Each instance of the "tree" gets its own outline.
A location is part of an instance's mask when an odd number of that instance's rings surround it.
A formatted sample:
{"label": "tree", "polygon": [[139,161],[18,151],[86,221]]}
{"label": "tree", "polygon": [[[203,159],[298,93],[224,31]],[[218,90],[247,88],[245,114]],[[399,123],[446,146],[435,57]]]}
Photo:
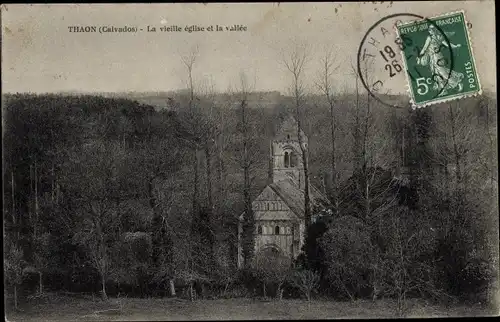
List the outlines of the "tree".
{"label": "tree", "polygon": [[[50,232],[47,232],[44,223],[46,219],[44,216],[40,216],[41,211],[46,214],[51,212],[54,213],[55,204],[54,195],[54,187],[51,192],[51,200],[46,200],[46,198],[40,198],[38,190],[39,182],[40,180],[38,170],[38,165],[35,159],[34,168],[34,177],[32,181],[32,191],[34,202],[34,216],[31,215],[31,207],[29,208],[30,214],[30,224],[32,231],[32,245],[33,267],[39,276],[39,295],[43,295],[43,275],[47,270],[49,266],[50,256],[50,248],[51,236]],[[42,202],[43,209],[41,209],[40,204]]]}
{"label": "tree", "polygon": [[488,130],[484,130],[475,126],[478,117],[474,112],[474,105],[457,103],[443,105],[436,111],[437,127],[430,139],[431,152],[430,157],[431,161],[443,170],[432,180],[433,188],[441,192],[443,201],[434,207],[441,210],[438,227],[439,239],[436,251],[438,276],[437,280],[444,289],[451,294],[463,298],[480,298],[485,299],[485,285],[489,283],[492,270],[481,264],[491,260],[492,248],[486,245],[491,243],[489,226],[494,225],[493,215],[498,207],[496,202],[491,202],[491,177],[495,175],[487,164],[489,147]]}
{"label": "tree", "polygon": [[270,251],[265,251],[258,254],[254,266],[263,283],[263,287],[264,297],[266,297],[266,289],[268,285],[272,285],[276,286],[276,299],[281,300],[283,295],[283,286],[291,272],[291,262],[289,258],[281,254]]}
{"label": "tree", "polygon": [[150,227],[150,231],[152,238],[152,245],[153,281],[160,285],[167,280],[169,284],[170,295],[174,297],[175,293],[174,278],[175,278],[174,239],[174,228],[172,227],[170,215],[176,198],[180,194],[175,190],[179,188],[177,174],[181,166],[179,160],[182,160],[183,152],[176,144],[172,142],[168,136],[164,135],[159,138],[160,141],[153,150],[148,145],[141,151],[135,152],[140,156],[138,162],[135,164],[137,172],[146,174],[148,188],[145,192],[153,216]]}
{"label": "tree", "polygon": [[[213,204],[212,171],[212,157],[214,146],[214,142],[217,135],[216,109],[214,105],[214,94],[213,83],[208,83],[204,88],[201,84],[195,85],[193,74],[193,69],[198,58],[199,52],[197,45],[191,50],[189,54],[181,57],[181,59],[186,68],[188,79],[187,83],[188,95],[187,109],[179,109],[182,123],[187,131],[188,136],[183,138],[189,145],[193,152],[193,181],[191,235],[190,238],[198,239],[188,244],[194,247],[206,247],[207,253],[207,260],[212,263],[215,261],[213,254],[213,250],[215,241],[212,224],[214,208]],[[202,203],[200,199],[200,152],[203,151],[205,157],[206,181],[206,205],[202,207]],[[199,250],[192,249],[191,260],[198,260],[201,255]],[[192,269],[196,266],[201,267],[204,265],[190,264]],[[200,224],[201,219],[204,223],[203,228]],[[208,245],[200,241],[202,240],[209,243]]]}
{"label": "tree", "polygon": [[85,248],[89,256],[90,262],[99,273],[101,278],[102,298],[107,301],[106,286],[106,281],[112,269],[112,251],[118,237],[119,217],[118,208],[120,201],[131,196],[121,193],[119,181],[120,177],[119,172],[120,157],[123,156],[121,148],[115,144],[90,146],[86,160],[86,167],[82,173],[73,173],[80,176],[83,191],[79,191],[81,208],[80,219],[81,230],[75,233],[73,240]]}
{"label": "tree", "polygon": [[188,79],[187,85],[188,93],[188,103],[187,110],[182,110],[181,119],[184,124],[189,134],[187,141],[193,150],[193,184],[192,207],[192,213],[196,214],[199,207],[199,152],[201,143],[203,139],[200,114],[196,107],[198,100],[196,96],[195,86],[193,76],[193,71],[199,52],[198,47],[194,47],[189,54],[181,57],[181,59],[186,68]]}
{"label": "tree", "polygon": [[290,280],[292,285],[298,288],[303,294],[306,298],[308,302],[311,300],[312,293],[319,287],[320,278],[318,274],[310,270],[297,270],[292,273]]}
{"label": "tree", "polygon": [[355,91],[356,99],[354,109],[354,120],[352,128],[353,136],[353,144],[352,153],[354,161],[353,171],[356,173],[360,171],[362,164],[360,156],[361,146],[361,131],[360,108],[360,101],[359,82],[360,74],[356,70],[354,66],[351,61],[351,66],[354,78],[355,78]]}
{"label": "tree", "polygon": [[34,239],[33,251],[34,261],[34,266],[39,276],[39,294],[42,295],[43,293],[43,273],[48,270],[51,257],[50,249],[52,236],[49,232],[38,235]]}
{"label": "tree", "polygon": [[305,228],[306,232],[311,222],[311,216],[309,180],[309,173],[307,153],[307,148],[304,141],[303,143],[301,120],[301,111],[303,108],[306,91],[303,81],[304,75],[304,70],[308,57],[307,46],[304,42],[303,44],[297,44],[288,55],[282,52],[281,62],[292,77],[291,88],[291,94],[294,100],[295,115],[297,123],[297,132],[304,170],[304,180],[305,184],[304,193],[304,208]]}
{"label": "tree", "polygon": [[240,120],[239,125],[241,137],[241,147],[239,159],[239,164],[243,172],[243,197],[244,201],[243,222],[241,235],[241,239],[244,267],[249,268],[254,257],[255,241],[255,220],[252,208],[252,204],[250,192],[251,186],[251,172],[252,168],[257,162],[256,155],[251,153],[251,126],[248,115],[248,97],[250,92],[250,88],[245,73],[240,73],[240,86],[235,94],[235,98],[238,102],[240,114]]}
{"label": "tree", "polygon": [[324,254],[327,280],[334,285],[339,292],[343,292],[351,301],[360,296],[361,290],[367,286],[363,276],[367,276],[370,270],[370,265],[373,255],[373,247],[370,236],[370,228],[360,220],[349,216],[344,216],[331,222],[328,230],[320,239],[320,246]]}
{"label": "tree", "polygon": [[323,95],[328,105],[330,113],[331,141],[332,148],[331,159],[331,168],[332,186],[333,188],[330,193],[330,197],[331,201],[335,207],[336,215],[339,216],[340,212],[339,185],[340,176],[337,170],[336,140],[336,131],[335,102],[333,84],[333,75],[340,65],[336,67],[333,66],[335,59],[332,54],[331,50],[327,50],[324,57],[321,60],[321,69],[317,86]]}
{"label": "tree", "polygon": [[20,247],[13,242],[10,237],[5,239],[4,252],[5,256],[4,265],[6,281],[12,285],[14,289],[14,304],[16,311],[18,308],[18,289],[22,282],[23,281],[24,271],[26,264],[23,253]]}
{"label": "tree", "polygon": [[173,248],[174,248],[172,227],[169,225],[168,214],[162,211],[155,198],[153,197],[151,201],[155,211],[155,214],[151,225],[152,231],[152,259],[155,271],[153,275],[153,281],[157,281],[157,285],[166,280],[169,280],[170,295],[174,297],[176,293],[174,284],[175,270]]}

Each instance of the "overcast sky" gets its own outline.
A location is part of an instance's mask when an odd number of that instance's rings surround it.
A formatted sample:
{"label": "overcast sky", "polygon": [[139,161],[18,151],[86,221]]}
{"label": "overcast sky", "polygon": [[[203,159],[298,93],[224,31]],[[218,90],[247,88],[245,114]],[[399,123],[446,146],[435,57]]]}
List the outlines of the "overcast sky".
{"label": "overcast sky", "polygon": [[[255,83],[255,90],[275,90],[286,92],[290,79],[278,61],[280,49],[290,45],[291,41],[307,42],[311,56],[306,71],[306,84],[312,85],[319,67],[318,61],[326,46],[334,46],[339,66],[334,77],[337,88],[353,87],[351,62],[355,64],[358,47],[365,33],[380,18],[393,13],[411,13],[423,16],[433,16],[464,8],[467,20],[473,25],[470,30],[478,72],[483,88],[493,90],[496,86],[495,28],[494,5],[492,1],[434,1],[430,2],[401,2],[376,4],[347,3],[215,4],[184,4],[30,5],[8,5],[2,9],[2,87],[5,92],[101,91],[165,91],[184,88],[186,73],[179,56],[187,53],[197,44],[201,50],[193,72],[196,81],[212,79],[217,90],[222,91],[238,82],[240,72],[244,71]],[[215,25],[245,25],[247,32],[176,33],[159,32],[159,26],[183,26],[194,24],[202,26]],[[157,27],[157,33],[69,33],[68,26],[91,26],[133,26],[146,29],[148,25]],[[404,91],[404,77],[393,83],[393,93]],[[380,73],[388,73],[380,68]]]}

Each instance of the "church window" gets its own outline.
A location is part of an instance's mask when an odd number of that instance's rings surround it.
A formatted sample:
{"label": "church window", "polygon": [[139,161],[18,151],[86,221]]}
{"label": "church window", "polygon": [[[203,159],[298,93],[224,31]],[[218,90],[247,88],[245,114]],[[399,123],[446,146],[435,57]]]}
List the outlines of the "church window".
{"label": "church window", "polygon": [[289,167],[290,163],[289,153],[287,152],[285,152],[284,157],[284,165],[287,169]]}
{"label": "church window", "polygon": [[262,230],[263,227],[259,225],[258,228],[258,234],[262,234],[263,232],[263,228]]}
{"label": "church window", "polygon": [[281,227],[277,226],[275,228],[275,235],[279,235],[280,233],[280,228]]}

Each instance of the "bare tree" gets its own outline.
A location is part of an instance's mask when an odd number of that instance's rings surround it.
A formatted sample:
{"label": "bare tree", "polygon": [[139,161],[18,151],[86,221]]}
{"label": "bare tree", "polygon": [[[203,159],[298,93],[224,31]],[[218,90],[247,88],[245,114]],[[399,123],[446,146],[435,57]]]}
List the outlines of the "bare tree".
{"label": "bare tree", "polygon": [[55,205],[54,196],[54,190],[52,188],[51,199],[47,200],[47,198],[41,197],[38,190],[41,178],[38,161],[34,160],[34,166],[30,166],[30,187],[33,204],[28,204],[29,219],[32,232],[33,254],[33,267],[30,267],[39,275],[39,295],[43,295],[43,274],[48,268],[49,263],[50,233],[43,228],[43,218],[40,217],[41,207],[41,203],[43,203],[46,212],[48,208],[48,204],[52,209]]}
{"label": "bare tree", "polygon": [[244,267],[250,267],[252,261],[254,256],[255,240],[255,220],[253,212],[250,192],[251,182],[250,172],[252,167],[256,162],[255,158],[251,155],[250,146],[251,144],[250,125],[248,113],[248,101],[251,87],[245,74],[242,72],[240,75],[240,85],[235,94],[239,106],[240,114],[240,124],[239,124],[241,135],[241,154],[239,158],[239,164],[243,171],[243,189],[244,207],[242,231],[241,233]]}
{"label": "bare tree", "polygon": [[4,267],[6,282],[12,285],[14,289],[14,306],[17,311],[18,307],[18,289],[22,282],[25,271],[24,270],[26,264],[24,258],[23,252],[21,248],[17,245],[13,239],[7,236],[4,240]]}
{"label": "bare tree", "polygon": [[301,114],[305,101],[306,90],[304,82],[304,70],[308,58],[307,45],[303,43],[295,46],[290,53],[281,52],[281,62],[292,77],[291,86],[291,92],[294,102],[295,115],[297,123],[297,132],[299,144],[301,152],[304,170],[304,180],[305,184],[304,199],[304,203],[305,231],[308,231],[311,221],[311,215],[309,181],[309,172],[308,165],[307,150],[301,134],[302,130],[301,121]]}
{"label": "bare tree", "polygon": [[[183,138],[189,145],[193,152],[193,183],[192,206],[191,239],[198,238],[202,235],[207,238],[208,245],[202,245],[202,243],[193,241],[189,245],[193,246],[191,260],[201,260],[201,256],[195,248],[199,246],[206,247],[208,252],[213,253],[213,231],[210,223],[212,219],[213,204],[212,181],[212,153],[216,128],[215,125],[214,91],[212,83],[195,85],[193,73],[194,67],[199,55],[199,49],[196,47],[191,50],[189,54],[181,57],[182,62],[186,68],[187,74],[188,102],[187,109],[181,109],[182,120],[188,132],[187,138]],[[205,207],[200,207],[200,152],[204,153],[206,164],[206,173],[207,203]],[[190,269],[194,271],[196,265],[191,262]],[[205,222],[200,226],[200,220]]]}
{"label": "bare tree", "polygon": [[330,112],[331,141],[332,147],[331,161],[332,181],[332,188],[330,195],[332,203],[334,204],[337,216],[340,214],[340,201],[338,193],[339,191],[339,182],[340,178],[336,164],[336,128],[335,107],[335,103],[333,83],[333,75],[340,65],[334,67],[335,58],[332,53],[331,49],[327,49],[323,58],[320,60],[321,64],[321,71],[316,85],[323,94],[328,105]]}
{"label": "bare tree", "polygon": [[215,85],[211,80],[209,80],[200,86],[199,93],[200,99],[199,101],[201,109],[200,110],[200,131],[203,135],[202,141],[205,158],[206,182],[206,205],[208,210],[213,211],[214,206],[213,201],[214,196],[212,182],[213,178],[212,173],[212,161],[216,146],[216,139],[220,131],[219,116],[218,110],[221,109],[217,107]]}
{"label": "bare tree", "polygon": [[[113,268],[112,259],[113,247],[116,243],[120,214],[118,210],[120,202],[132,197],[120,190],[120,163],[123,159],[123,149],[116,144],[99,144],[89,147],[84,161],[86,166],[81,173],[73,173],[74,176],[78,176],[83,191],[78,201],[81,207],[79,219],[80,229],[73,237],[74,241],[86,249],[92,265],[99,273],[101,279],[102,293],[102,298],[107,301],[106,282]],[[71,180],[71,175],[66,179]]]}
{"label": "bare tree", "polygon": [[264,297],[266,297],[266,286],[272,284],[276,286],[276,300],[282,300],[283,294],[283,285],[290,276],[292,268],[290,258],[282,255],[268,252],[261,252],[256,258],[254,267],[259,274],[262,280],[263,286]]}
{"label": "bare tree", "polygon": [[[154,280],[160,283],[168,279],[169,285],[170,295],[175,297],[175,288],[174,284],[175,272],[174,248],[173,239],[175,230],[170,223],[169,217],[176,196],[175,191],[176,186],[169,170],[175,169],[175,162],[178,162],[179,152],[177,149],[172,152],[170,150],[168,161],[163,158],[164,153],[158,153],[152,154],[152,162],[155,170],[150,169],[147,193],[150,207],[153,213],[153,222],[151,228],[152,231],[153,261],[157,269],[154,275]],[[160,145],[164,148],[164,144]]]}
{"label": "bare tree", "polygon": [[196,110],[197,101],[195,95],[195,87],[193,75],[193,69],[199,54],[199,47],[194,47],[189,54],[181,57],[181,59],[186,68],[187,74],[188,104],[188,108],[185,112],[185,116],[183,120],[186,124],[191,138],[189,142],[193,150],[193,184],[192,207],[193,214],[197,213],[199,206],[199,156],[200,144],[202,139],[200,131],[200,117]]}
{"label": "bare tree", "polygon": [[108,243],[109,234],[111,234],[113,222],[115,222],[114,218],[111,219],[112,209],[107,208],[104,204],[103,200],[93,200],[91,203],[91,210],[90,215],[83,221],[84,229],[74,235],[74,240],[78,243],[86,248],[91,261],[92,266],[98,271],[101,278],[101,284],[102,290],[101,295],[104,300],[108,299],[106,291],[106,282],[111,269],[111,249]]}
{"label": "bare tree", "polygon": [[359,172],[361,168],[360,151],[361,145],[360,124],[360,103],[359,80],[359,74],[354,66],[351,61],[352,76],[353,75],[355,79],[355,90],[356,96],[354,110],[353,138],[353,147],[354,169],[354,173]]}
{"label": "bare tree", "polygon": [[311,299],[312,294],[319,286],[320,278],[318,274],[313,271],[309,270],[298,270],[291,274],[290,280],[293,285],[299,289],[303,293],[309,303]]}

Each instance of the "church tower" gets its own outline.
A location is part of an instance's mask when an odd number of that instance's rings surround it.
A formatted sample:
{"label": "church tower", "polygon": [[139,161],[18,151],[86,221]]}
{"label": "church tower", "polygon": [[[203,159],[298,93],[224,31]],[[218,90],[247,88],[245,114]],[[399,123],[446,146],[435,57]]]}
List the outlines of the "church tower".
{"label": "church tower", "polygon": [[301,129],[300,132],[301,138],[299,143],[298,131],[298,124],[294,117],[290,116],[282,123],[281,127],[274,138],[271,143],[270,155],[271,181],[274,183],[287,179],[292,179],[303,191],[305,188],[305,177],[302,156],[302,151],[299,144],[303,144],[304,148],[308,150],[308,139]]}

